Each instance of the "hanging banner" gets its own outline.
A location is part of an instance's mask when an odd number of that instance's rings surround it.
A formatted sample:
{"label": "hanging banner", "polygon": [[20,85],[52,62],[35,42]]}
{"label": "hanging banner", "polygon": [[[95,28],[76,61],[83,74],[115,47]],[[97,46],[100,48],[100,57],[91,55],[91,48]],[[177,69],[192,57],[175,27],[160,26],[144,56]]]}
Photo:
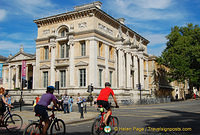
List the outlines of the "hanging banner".
{"label": "hanging banner", "polygon": [[21,74],[22,72],[22,79],[26,79],[26,61],[23,60],[22,63]]}

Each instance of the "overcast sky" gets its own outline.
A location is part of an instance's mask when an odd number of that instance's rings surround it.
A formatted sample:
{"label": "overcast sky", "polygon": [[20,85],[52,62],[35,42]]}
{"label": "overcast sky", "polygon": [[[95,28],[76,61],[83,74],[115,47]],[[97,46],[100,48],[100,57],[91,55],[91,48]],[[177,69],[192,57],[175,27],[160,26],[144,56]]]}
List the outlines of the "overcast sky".
{"label": "overcast sky", "polygon": [[[167,39],[164,37],[169,34],[173,26],[184,26],[189,23],[200,25],[200,0],[100,0],[102,3],[102,10],[103,10],[110,15],[115,18],[125,18],[125,24],[133,30],[141,35],[150,41],[148,45],[148,53],[154,55],[159,56],[162,52],[166,46]],[[93,0],[0,0],[0,55],[6,56],[6,57],[10,54],[15,55],[19,51],[20,45],[23,45],[25,52],[35,54],[35,40],[33,40],[37,38],[37,27],[33,20],[52,15],[69,11],[73,11],[74,6],[90,3],[95,1]]]}

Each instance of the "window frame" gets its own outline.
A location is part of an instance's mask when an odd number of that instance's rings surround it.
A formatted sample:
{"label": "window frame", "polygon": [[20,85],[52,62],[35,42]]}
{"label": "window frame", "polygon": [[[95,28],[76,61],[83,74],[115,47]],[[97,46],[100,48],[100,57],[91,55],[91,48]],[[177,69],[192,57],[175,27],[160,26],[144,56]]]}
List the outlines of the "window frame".
{"label": "window frame", "polygon": [[62,88],[66,87],[66,70],[60,70],[60,87]]}
{"label": "window frame", "polygon": [[84,41],[82,41],[80,42],[81,46],[81,56],[86,56],[86,42]]}
{"label": "window frame", "polygon": [[86,69],[85,68],[81,68],[80,70],[79,68],[79,86],[81,87],[85,87],[86,85]]}
{"label": "window frame", "polygon": [[48,85],[48,71],[44,71],[43,74],[43,86],[45,89]]}

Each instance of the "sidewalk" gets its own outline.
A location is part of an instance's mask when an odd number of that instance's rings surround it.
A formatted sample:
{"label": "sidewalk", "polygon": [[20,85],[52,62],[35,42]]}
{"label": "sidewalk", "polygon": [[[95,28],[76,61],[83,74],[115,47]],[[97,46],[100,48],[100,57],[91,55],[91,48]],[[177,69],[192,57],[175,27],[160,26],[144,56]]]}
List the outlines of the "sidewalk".
{"label": "sidewalk", "polygon": [[[73,112],[64,114],[63,111],[56,111],[54,112],[56,117],[63,120],[65,123],[66,124],[73,124],[81,122],[93,120],[97,117],[98,113],[99,112],[90,112],[84,113],[84,118],[81,119],[80,117],[80,113],[76,112]],[[11,113],[13,114],[17,114],[21,116],[23,120],[23,125],[22,129],[23,129],[32,121],[36,121],[40,119],[34,115],[36,114],[32,111],[23,110],[20,112],[19,110],[15,110]],[[48,112],[49,116],[50,116],[52,112],[50,111]]]}

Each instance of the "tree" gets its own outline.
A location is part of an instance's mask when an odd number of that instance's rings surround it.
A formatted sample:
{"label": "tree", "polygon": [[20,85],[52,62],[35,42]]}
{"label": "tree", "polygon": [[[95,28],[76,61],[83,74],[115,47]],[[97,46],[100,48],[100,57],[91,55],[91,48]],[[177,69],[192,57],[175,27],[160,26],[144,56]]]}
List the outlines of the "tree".
{"label": "tree", "polygon": [[191,87],[190,88],[194,86],[198,88],[199,88],[200,84],[200,27],[197,25],[194,26],[193,24],[187,24],[187,26],[184,26],[180,27],[176,26],[171,29],[171,33],[165,37],[168,39],[167,45],[161,56],[157,59],[158,64],[163,64],[168,67],[170,68],[169,74],[168,74],[170,82],[176,80],[180,82],[185,82],[185,80],[188,80]]}

